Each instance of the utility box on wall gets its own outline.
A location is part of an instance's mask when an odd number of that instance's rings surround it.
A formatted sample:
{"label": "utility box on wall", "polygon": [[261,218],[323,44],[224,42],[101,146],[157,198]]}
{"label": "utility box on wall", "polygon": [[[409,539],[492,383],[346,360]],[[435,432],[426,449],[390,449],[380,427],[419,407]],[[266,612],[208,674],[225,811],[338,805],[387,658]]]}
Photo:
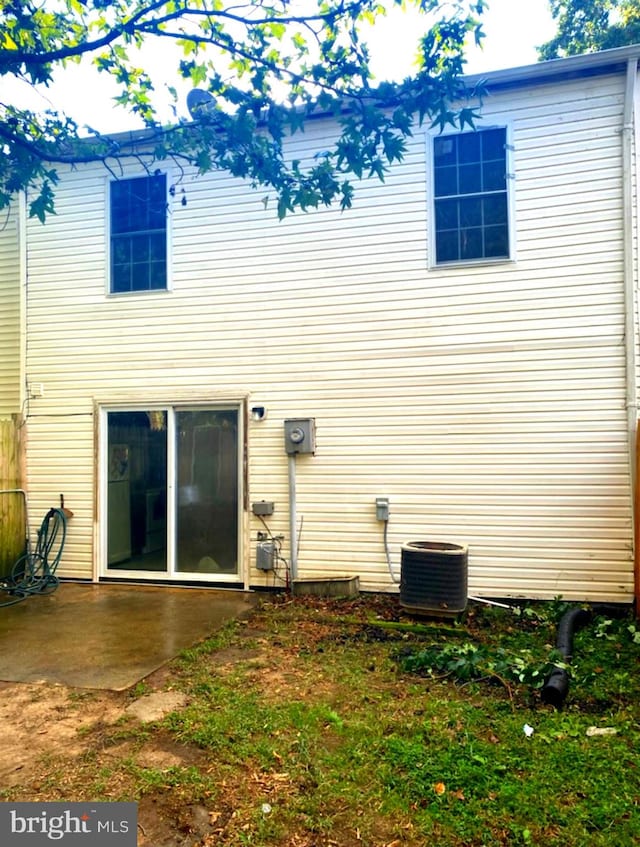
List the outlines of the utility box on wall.
{"label": "utility box on wall", "polygon": [[315,453],[315,419],[311,418],[298,418],[294,419],[285,419],[284,424],[285,450],[287,454],[304,453],[311,454]]}
{"label": "utility box on wall", "polygon": [[259,541],[256,550],[256,569],[264,571],[274,571],[276,550],[275,543],[270,540],[266,541]]}

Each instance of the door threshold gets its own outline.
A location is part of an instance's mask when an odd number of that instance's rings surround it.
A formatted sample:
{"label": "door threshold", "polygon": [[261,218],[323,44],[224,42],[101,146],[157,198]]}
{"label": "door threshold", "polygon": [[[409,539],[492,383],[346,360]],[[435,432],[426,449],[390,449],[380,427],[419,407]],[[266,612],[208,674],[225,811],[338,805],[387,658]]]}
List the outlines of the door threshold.
{"label": "door threshold", "polygon": [[126,584],[140,586],[150,585],[157,587],[167,586],[174,587],[197,588],[208,588],[238,590],[245,590],[245,586],[243,582],[215,581],[174,580],[140,579],[121,577],[100,577],[98,581],[102,583]]}

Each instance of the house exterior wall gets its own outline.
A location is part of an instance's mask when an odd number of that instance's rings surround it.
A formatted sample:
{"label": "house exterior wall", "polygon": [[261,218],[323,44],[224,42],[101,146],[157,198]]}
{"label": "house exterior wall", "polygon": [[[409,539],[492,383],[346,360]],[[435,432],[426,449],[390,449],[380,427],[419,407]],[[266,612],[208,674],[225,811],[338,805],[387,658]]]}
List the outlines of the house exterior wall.
{"label": "house exterior wall", "polygon": [[20,411],[20,384],[21,362],[20,335],[21,324],[20,291],[20,257],[18,223],[19,215],[17,201],[0,212],[0,418],[6,418]]}
{"label": "house exterior wall", "polygon": [[[374,498],[390,497],[389,545],[394,573],[399,571],[401,544],[408,540],[439,540],[469,544],[469,590],[472,595],[631,601],[633,594],[632,525],[625,391],[621,148],[624,76],[611,74],[496,92],[485,101],[481,126],[508,119],[513,149],[516,261],[441,268],[430,267],[427,137],[417,132],[404,161],[389,174],[386,184],[362,183],[351,211],[322,210],[277,222],[273,203],[226,174],[169,176],[178,186],[171,210],[171,291],[106,296],[106,172],[89,168],[63,174],[57,193],[57,214],[44,227],[31,222],[28,237],[28,380],[44,384],[43,397],[30,400],[27,457],[32,508],[39,513],[62,493],[74,514],[60,575],[94,578],[99,550],[98,409],[101,404],[237,401],[266,406],[266,420],[247,423],[247,501],[274,500],[270,529],[285,536],[284,555],[289,553],[287,458],[283,446],[283,419],[315,417],[318,451],[296,462],[300,577],[358,574],[364,589],[393,590]],[[254,565],[255,537],[262,524],[246,512],[244,557],[250,585],[272,584]],[[328,127],[320,120],[291,142],[297,156],[318,150]]]}

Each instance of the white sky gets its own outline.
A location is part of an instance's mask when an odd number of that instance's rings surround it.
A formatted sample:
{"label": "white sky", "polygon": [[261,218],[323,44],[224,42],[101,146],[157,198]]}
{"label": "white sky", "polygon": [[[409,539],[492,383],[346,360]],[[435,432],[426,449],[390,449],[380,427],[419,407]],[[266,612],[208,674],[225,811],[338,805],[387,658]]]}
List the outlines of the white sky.
{"label": "white sky", "polygon": [[[555,26],[549,13],[547,0],[489,0],[489,7],[483,16],[485,36],[482,50],[471,48],[468,53],[466,73],[478,73],[536,63],[537,57],[536,48],[555,34]],[[106,74],[93,73],[85,66],[72,65],[58,76],[56,84],[47,90],[47,98],[39,97],[26,85],[11,86],[10,96],[13,101],[32,109],[55,108],[71,116],[81,125],[88,125],[102,132],[113,132],[136,128],[135,118],[112,103],[114,91]],[[420,23],[424,24],[417,15],[402,14],[398,12],[376,24],[369,42],[377,62],[376,73],[378,77],[404,77],[412,72],[411,64],[416,51]],[[175,85],[179,81],[164,72],[167,83]],[[158,68],[166,71],[162,66],[166,57],[160,56]]]}
{"label": "white sky", "polygon": [[[548,8],[548,0],[488,0],[488,7],[482,17],[485,36],[482,48],[471,46],[467,53],[466,73],[479,73],[537,63],[538,59],[536,48],[554,36],[556,27]],[[398,13],[394,19],[394,36],[390,35],[388,26],[383,23],[370,42],[386,63],[395,67],[404,65],[405,74],[409,73],[411,60],[415,54],[419,21],[418,16]],[[411,20],[418,21],[418,25],[412,25]]]}

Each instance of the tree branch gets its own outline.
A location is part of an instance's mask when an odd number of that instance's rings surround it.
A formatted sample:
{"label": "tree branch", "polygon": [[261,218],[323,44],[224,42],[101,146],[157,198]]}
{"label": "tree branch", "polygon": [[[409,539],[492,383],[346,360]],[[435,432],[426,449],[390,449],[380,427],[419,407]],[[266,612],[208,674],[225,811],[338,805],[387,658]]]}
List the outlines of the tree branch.
{"label": "tree branch", "polygon": [[[186,6],[177,8],[174,12],[148,20],[144,20],[166,4],[166,0],[155,0],[119,26],[115,26],[101,38],[49,51],[14,50],[0,49],[0,69],[15,64],[30,63],[34,65],[41,66],[94,52],[111,44],[124,35],[144,34],[167,35],[159,27],[166,23],[184,18],[184,16],[203,17],[210,21],[220,19],[242,24],[248,29],[256,28],[272,23],[278,23],[286,26],[295,24],[308,25],[315,23],[332,24],[338,19],[356,12],[362,8],[362,3],[358,2],[344,4],[324,14],[295,16],[270,16],[254,19],[220,10],[213,11]],[[181,33],[183,39],[203,42],[207,39],[193,34]]]}
{"label": "tree branch", "polygon": [[[278,75],[283,75],[289,78],[293,83],[311,86],[333,94],[339,97],[359,98],[363,96],[362,87],[358,89],[342,89],[303,75],[299,72],[289,69],[283,65],[279,65],[264,58],[260,53],[241,48],[239,41],[231,44],[216,40],[213,36],[189,36],[189,40],[199,44],[205,44],[219,49],[235,57],[240,57],[248,60],[255,66],[260,66]],[[180,40],[185,38],[184,34],[170,31],[163,31],[161,36],[175,40]],[[368,94],[371,90],[366,88]]]}
{"label": "tree branch", "polygon": [[93,52],[109,45],[125,34],[133,35],[137,28],[137,21],[165,4],[166,0],[155,0],[146,8],[141,10],[119,26],[114,27],[102,38],[91,41],[82,41],[77,44],[55,50],[34,52],[27,50],[0,50],[0,73],[3,66],[26,63],[41,66]]}
{"label": "tree branch", "polygon": [[[345,4],[323,14],[286,16],[278,14],[261,18],[253,18],[238,14],[234,14],[224,9],[213,11],[202,9],[189,9],[187,15],[194,17],[203,17],[208,20],[214,20],[219,19],[241,24],[250,29],[276,23],[287,26],[295,24],[308,25],[314,23],[333,24],[338,19],[349,16],[362,10],[363,6],[362,2],[354,2]],[[163,24],[184,17],[183,13],[174,12],[141,24],[137,29],[140,31],[151,32],[147,27]],[[184,34],[185,39],[192,39],[191,35]],[[164,31],[157,34],[164,35]]]}
{"label": "tree branch", "polygon": [[[129,160],[151,169],[167,160],[192,165],[197,173],[220,169],[276,191],[279,217],[295,209],[306,210],[338,200],[342,210],[351,206],[353,191],[349,179],[377,175],[381,180],[388,166],[402,158],[415,122],[434,119],[439,126],[473,124],[470,110],[450,106],[458,101],[462,48],[467,33],[476,28],[482,2],[446,0],[405,0],[425,12],[448,9],[422,40],[423,65],[414,79],[374,85],[371,80],[367,44],[361,40],[360,25],[384,14],[379,0],[317,0],[313,7],[297,6],[298,0],[170,0],[29,0],[0,4],[0,79],[11,77],[48,85],[58,65],[87,53],[97,69],[112,75],[121,90],[116,100],[144,121],[147,130],[107,137],[95,132],[81,138],[77,122],[53,110],[40,112],[0,105],[0,210],[9,203],[14,192],[27,186],[36,193],[29,212],[42,220],[54,213],[53,188],[59,179],[54,167],[102,163],[113,177]],[[210,90],[217,105],[191,124],[176,118],[168,128],[159,126],[160,101],[153,99],[153,79],[137,66],[133,50],[154,37],[180,43],[182,55],[175,58],[183,77]],[[334,138],[308,159],[287,161],[290,151],[284,139],[303,127],[307,119],[318,113],[335,114]]]}

